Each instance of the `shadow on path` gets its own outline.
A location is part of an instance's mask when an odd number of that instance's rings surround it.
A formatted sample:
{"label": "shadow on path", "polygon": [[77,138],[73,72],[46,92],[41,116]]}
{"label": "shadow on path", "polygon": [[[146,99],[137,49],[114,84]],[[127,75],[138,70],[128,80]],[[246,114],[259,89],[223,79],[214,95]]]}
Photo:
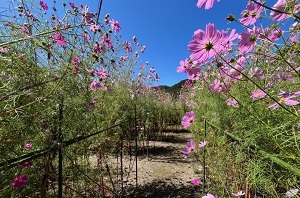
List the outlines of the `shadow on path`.
{"label": "shadow on path", "polygon": [[146,185],[141,186],[136,190],[135,191],[135,187],[132,187],[127,190],[127,194],[123,197],[130,198],[134,198],[132,197],[140,198],[144,197],[149,198],[194,198],[198,197],[196,192],[200,192],[193,186],[186,186],[182,185],[180,186],[168,183],[164,181],[153,181],[153,182],[145,184]]}

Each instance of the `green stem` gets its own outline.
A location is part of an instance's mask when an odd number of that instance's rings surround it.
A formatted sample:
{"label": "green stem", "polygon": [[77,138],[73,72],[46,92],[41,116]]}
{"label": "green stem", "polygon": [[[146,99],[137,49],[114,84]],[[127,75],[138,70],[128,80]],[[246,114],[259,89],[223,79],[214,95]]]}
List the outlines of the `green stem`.
{"label": "green stem", "polygon": [[[280,166],[293,173],[299,177],[300,177],[300,169],[292,166],[292,165],[289,164],[271,154],[268,153],[262,150],[260,147],[253,145],[250,144],[248,147],[256,151],[262,156],[266,158],[267,158],[275,163]],[[231,133],[224,131],[225,134],[234,140],[240,142],[241,144],[242,140],[242,139],[238,137]],[[211,126],[219,130],[221,129],[217,126],[211,123],[207,123]]]}

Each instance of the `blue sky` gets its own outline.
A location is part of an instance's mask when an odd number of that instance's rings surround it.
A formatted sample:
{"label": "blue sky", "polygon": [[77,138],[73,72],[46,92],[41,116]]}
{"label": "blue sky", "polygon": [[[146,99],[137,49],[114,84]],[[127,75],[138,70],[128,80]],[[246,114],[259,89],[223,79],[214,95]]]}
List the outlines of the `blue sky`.
{"label": "blue sky", "polygon": [[[160,76],[160,81],[154,85],[173,85],[181,80],[186,79],[187,75],[183,73],[177,73],[176,69],[179,65],[180,61],[188,58],[190,54],[187,49],[187,45],[191,40],[194,32],[198,29],[205,29],[206,24],[210,23],[214,23],[218,29],[236,28],[240,33],[244,29],[236,23],[230,23],[224,19],[230,14],[234,14],[239,19],[241,11],[245,9],[248,0],[222,0],[219,2],[215,1],[214,7],[208,10],[200,9],[196,7],[197,0],[103,0],[101,14],[102,20],[105,14],[110,13],[110,19],[116,19],[121,25],[121,33],[124,40],[131,40],[133,36],[137,37],[138,41],[147,47],[145,53],[140,56],[140,60],[144,62],[149,61],[150,65],[155,67]],[[84,5],[89,5],[91,11],[97,11],[98,4],[98,0],[74,0],[75,5],[83,4]],[[276,0],[268,0],[266,5],[273,6]],[[64,1],[57,0],[57,4]],[[46,3],[51,2],[51,0],[47,0]]]}
{"label": "blue sky", "polygon": [[246,7],[246,1],[236,1],[235,6],[230,6],[225,0],[218,3],[210,10],[200,9],[196,7],[196,0],[112,0],[103,0],[102,14],[109,12],[111,17],[119,21],[122,28],[121,33],[124,39],[131,39],[133,35],[136,35],[139,41],[147,46],[145,53],[141,58],[143,60],[148,60],[160,75],[160,80],[157,84],[170,86],[188,77],[183,73],[177,73],[176,70],[181,60],[188,58],[190,54],[187,49],[187,45],[191,40],[194,32],[198,29],[205,29],[206,23],[215,23],[218,29],[223,29],[235,27],[228,23],[225,19],[229,13],[233,13],[239,16],[242,9]]}

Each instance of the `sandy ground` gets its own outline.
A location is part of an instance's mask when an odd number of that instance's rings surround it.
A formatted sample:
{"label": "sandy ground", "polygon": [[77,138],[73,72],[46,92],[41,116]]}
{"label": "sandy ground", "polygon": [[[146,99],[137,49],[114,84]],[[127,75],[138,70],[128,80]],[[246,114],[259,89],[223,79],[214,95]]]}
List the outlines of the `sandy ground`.
{"label": "sandy ground", "polygon": [[[174,131],[165,132],[162,138],[157,141],[149,141],[149,147],[145,142],[143,146],[141,142],[139,146],[138,165],[138,183],[136,186],[135,156],[123,156],[124,172],[123,181],[124,193],[124,197],[150,197],[161,198],[166,197],[171,198],[175,197],[178,198],[183,197],[190,198],[197,197],[196,192],[200,190],[191,184],[191,179],[198,178],[201,176],[196,174],[197,170],[201,169],[200,165],[195,163],[192,158],[184,158],[181,152],[187,141],[191,140],[191,133],[180,130],[172,130]],[[118,163],[115,157],[107,160],[114,164]]]}

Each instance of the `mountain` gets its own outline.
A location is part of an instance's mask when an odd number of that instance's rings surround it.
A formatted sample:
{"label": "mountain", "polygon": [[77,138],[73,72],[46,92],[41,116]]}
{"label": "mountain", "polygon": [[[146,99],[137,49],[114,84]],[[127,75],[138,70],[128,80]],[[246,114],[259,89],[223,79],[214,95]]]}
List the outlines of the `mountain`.
{"label": "mountain", "polygon": [[186,78],[185,80],[181,80],[181,81],[173,85],[174,86],[160,85],[159,87],[166,92],[172,94],[177,95],[180,91],[184,84],[187,80]]}

